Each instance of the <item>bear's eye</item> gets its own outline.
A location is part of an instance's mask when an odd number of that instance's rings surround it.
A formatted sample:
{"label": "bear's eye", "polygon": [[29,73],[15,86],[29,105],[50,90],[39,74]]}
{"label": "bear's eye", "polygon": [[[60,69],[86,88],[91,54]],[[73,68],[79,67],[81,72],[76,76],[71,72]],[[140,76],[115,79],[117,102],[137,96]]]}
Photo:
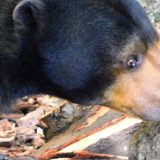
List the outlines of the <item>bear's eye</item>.
{"label": "bear's eye", "polygon": [[137,56],[132,56],[130,57],[129,57],[126,63],[128,69],[133,69],[137,67],[139,65],[138,58]]}

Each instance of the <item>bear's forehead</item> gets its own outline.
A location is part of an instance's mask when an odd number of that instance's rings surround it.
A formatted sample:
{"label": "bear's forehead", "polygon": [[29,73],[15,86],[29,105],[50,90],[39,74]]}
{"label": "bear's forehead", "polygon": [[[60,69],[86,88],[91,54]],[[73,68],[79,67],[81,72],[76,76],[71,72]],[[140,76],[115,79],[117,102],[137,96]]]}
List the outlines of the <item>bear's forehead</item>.
{"label": "bear's forehead", "polygon": [[123,0],[90,0],[86,1],[82,0],[77,1],[71,0],[69,1],[63,0],[59,1],[51,1],[48,3],[52,3],[52,15],[51,13],[52,18],[51,18],[53,23],[55,24],[51,26],[53,27],[57,26],[58,29],[61,24],[66,31],[70,26],[70,28],[74,27],[74,29],[78,31],[82,31],[82,26],[83,28],[83,32],[88,31],[88,33],[92,31],[96,33],[98,30],[100,34],[105,32],[108,36],[110,32],[111,33],[120,31],[121,32],[128,32],[128,34],[132,34],[134,27],[136,28],[135,30],[139,31],[142,36],[142,39],[148,41],[145,43],[150,43],[151,41],[152,45],[156,39],[157,41],[157,35],[154,29],[143,10],[137,1]]}
{"label": "bear's forehead", "polygon": [[[137,30],[136,26],[131,19],[116,9],[113,4],[108,3],[101,0],[97,0],[83,1],[85,0],[73,1],[66,1],[70,3],[62,3],[62,1],[56,1],[56,5],[55,5],[51,15],[51,23],[49,33],[51,39],[50,42],[52,43],[48,43],[48,37],[47,40],[47,48],[51,48],[53,52],[57,52],[57,48],[61,53],[66,52],[72,51],[76,52],[76,50],[83,52],[87,52],[92,51],[92,55],[98,52],[102,57],[110,55],[114,57],[118,55],[116,54],[122,53],[122,49],[125,48],[128,43],[132,41],[133,45],[137,43],[141,42],[141,33]],[[114,59],[111,57],[109,61]],[[53,45],[53,41],[55,42]]]}

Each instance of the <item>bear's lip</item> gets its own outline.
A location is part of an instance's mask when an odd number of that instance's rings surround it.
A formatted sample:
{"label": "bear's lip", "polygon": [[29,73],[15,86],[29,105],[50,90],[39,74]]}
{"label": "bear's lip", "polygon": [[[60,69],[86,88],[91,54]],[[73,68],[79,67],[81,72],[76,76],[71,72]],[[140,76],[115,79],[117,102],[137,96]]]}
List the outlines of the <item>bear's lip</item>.
{"label": "bear's lip", "polygon": [[153,122],[156,121],[154,122],[160,121],[160,107],[152,107],[151,109],[149,108],[145,108],[144,110],[140,111],[133,108],[133,111],[137,117],[138,117],[145,121],[149,121]]}
{"label": "bear's lip", "polygon": [[133,107],[123,106],[120,111],[119,109],[118,109],[112,106],[113,107],[109,107],[109,105],[105,104],[102,105],[110,108],[112,109],[116,109],[114,110],[119,111],[129,116],[131,116],[135,118],[142,119],[143,121],[147,121],[154,122],[160,121],[160,107],[153,107],[151,108],[147,107],[144,109],[137,109],[137,107],[131,106]]}
{"label": "bear's lip", "polygon": [[124,113],[128,115],[133,116],[133,117],[142,119],[143,121],[156,122],[160,121],[160,107],[154,107],[150,108],[148,106],[148,108],[146,107],[145,109],[141,109],[141,110],[134,107],[125,107],[125,110],[123,110],[123,114]]}

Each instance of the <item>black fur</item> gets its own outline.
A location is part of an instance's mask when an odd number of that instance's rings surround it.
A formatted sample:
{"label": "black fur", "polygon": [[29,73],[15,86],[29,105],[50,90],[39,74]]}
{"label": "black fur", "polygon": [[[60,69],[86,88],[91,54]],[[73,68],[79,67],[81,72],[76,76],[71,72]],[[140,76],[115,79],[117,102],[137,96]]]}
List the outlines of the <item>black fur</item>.
{"label": "black fur", "polygon": [[115,81],[115,75],[112,74],[113,68],[118,65],[120,60],[118,58],[130,40],[135,41],[137,40],[144,45],[146,49],[158,39],[157,34],[139,4],[134,0],[25,0],[21,1],[15,0],[1,0],[0,3],[0,90],[1,104],[4,105],[13,99],[24,95],[42,93],[54,95],[68,99],[74,102],[87,105],[94,104],[104,104],[102,97],[104,91]]}

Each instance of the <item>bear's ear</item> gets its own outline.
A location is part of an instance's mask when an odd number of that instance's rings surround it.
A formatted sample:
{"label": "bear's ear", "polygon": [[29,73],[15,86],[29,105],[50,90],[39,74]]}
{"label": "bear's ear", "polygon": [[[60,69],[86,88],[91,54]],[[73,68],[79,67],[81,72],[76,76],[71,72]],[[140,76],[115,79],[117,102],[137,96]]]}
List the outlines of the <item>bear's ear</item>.
{"label": "bear's ear", "polygon": [[44,24],[44,17],[45,13],[43,13],[45,9],[44,5],[43,0],[23,0],[16,6],[13,12],[13,16],[12,16],[14,23],[14,25],[16,32],[27,35],[32,34],[38,31]]}
{"label": "bear's ear", "polygon": [[133,21],[133,22],[136,26],[141,32],[145,38],[144,39],[148,45],[153,45],[156,39],[156,42],[159,39],[156,31],[150,21],[144,10],[138,1],[134,0],[107,0],[107,2],[113,4],[114,7],[116,7],[116,10],[127,16],[129,19]]}

